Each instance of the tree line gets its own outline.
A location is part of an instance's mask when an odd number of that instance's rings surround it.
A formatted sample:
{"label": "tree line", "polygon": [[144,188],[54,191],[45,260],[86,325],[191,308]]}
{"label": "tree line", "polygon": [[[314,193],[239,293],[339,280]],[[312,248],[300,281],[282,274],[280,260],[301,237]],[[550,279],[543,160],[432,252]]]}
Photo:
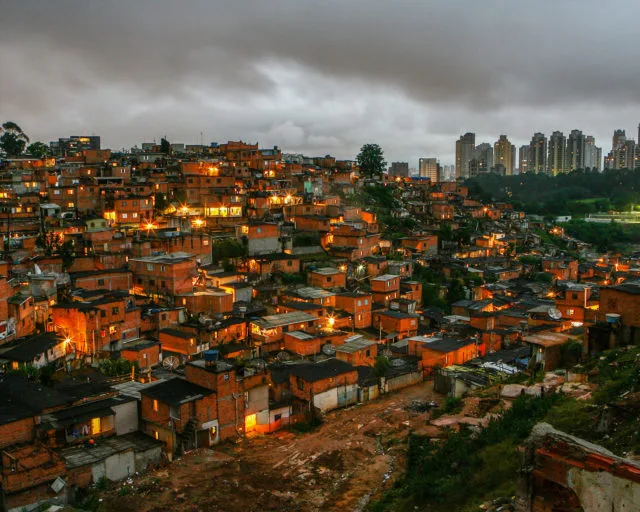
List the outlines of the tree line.
{"label": "tree line", "polygon": [[632,169],[612,169],[601,172],[591,169],[584,169],[552,176],[540,173],[527,173],[522,175],[506,176],[491,174],[467,179],[465,183],[469,188],[471,196],[486,202],[509,202],[517,209],[531,214],[550,215],[581,215],[600,212],[617,211],[628,211],[635,208],[636,204],[640,203],[640,172]]}

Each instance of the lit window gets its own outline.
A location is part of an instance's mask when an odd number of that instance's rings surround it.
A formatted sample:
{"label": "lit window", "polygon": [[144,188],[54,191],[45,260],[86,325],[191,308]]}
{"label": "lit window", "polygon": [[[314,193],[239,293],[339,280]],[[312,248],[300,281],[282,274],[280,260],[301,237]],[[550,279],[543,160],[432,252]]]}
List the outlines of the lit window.
{"label": "lit window", "polygon": [[153,402],[153,409],[156,413],[158,410],[158,400],[154,399]]}

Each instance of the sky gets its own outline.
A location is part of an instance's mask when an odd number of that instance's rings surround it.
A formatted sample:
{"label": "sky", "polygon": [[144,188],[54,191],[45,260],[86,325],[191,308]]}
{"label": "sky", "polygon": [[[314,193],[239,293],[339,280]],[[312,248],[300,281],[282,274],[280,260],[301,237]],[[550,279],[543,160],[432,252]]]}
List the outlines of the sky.
{"label": "sky", "polygon": [[382,146],[387,161],[406,161],[415,168],[419,157],[438,157],[443,165],[454,163],[455,141],[464,131],[476,132],[476,142],[493,142],[503,133],[517,146],[527,143],[534,132],[569,131],[576,128],[593,135],[605,154],[610,148],[613,129],[626,129],[628,137],[637,138],[640,119],[640,67],[635,64],[639,39],[640,2],[633,0],[539,0],[535,2],[506,0],[321,0],[0,0],[0,123],[11,119],[34,140],[48,141],[71,135],[101,135],[103,147],[121,149],[166,136],[170,141],[188,143],[239,140],[312,156],[330,154],[342,159],[353,159],[365,142]]}

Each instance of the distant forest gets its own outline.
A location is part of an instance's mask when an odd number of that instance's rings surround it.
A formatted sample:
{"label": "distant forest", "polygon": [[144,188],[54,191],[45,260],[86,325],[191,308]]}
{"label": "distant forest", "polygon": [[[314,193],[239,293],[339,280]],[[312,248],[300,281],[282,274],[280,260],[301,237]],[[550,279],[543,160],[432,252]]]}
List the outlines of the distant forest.
{"label": "distant forest", "polygon": [[581,215],[599,212],[640,210],[640,170],[621,169],[601,172],[589,170],[579,170],[555,176],[549,176],[545,174],[527,173],[522,175],[504,176],[493,174],[468,179],[464,182],[470,188],[470,196],[489,202],[511,202],[515,209],[525,211],[530,214],[551,215]]}

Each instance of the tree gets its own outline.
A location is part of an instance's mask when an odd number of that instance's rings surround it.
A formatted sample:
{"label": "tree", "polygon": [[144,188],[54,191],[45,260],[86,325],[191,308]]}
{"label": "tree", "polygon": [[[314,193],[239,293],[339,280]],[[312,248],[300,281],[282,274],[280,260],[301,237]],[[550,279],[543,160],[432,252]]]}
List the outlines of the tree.
{"label": "tree", "polygon": [[382,174],[386,168],[386,161],[384,160],[383,151],[378,144],[366,144],[362,146],[359,154],[357,155],[356,160],[362,174],[368,177],[374,177],[382,175]]}
{"label": "tree", "polygon": [[39,158],[45,157],[49,152],[49,147],[43,142],[38,141],[29,145],[26,150],[29,155]]}
{"label": "tree", "polygon": [[171,154],[172,151],[171,144],[166,138],[162,138],[161,141],[160,147],[160,151],[165,154]]}
{"label": "tree", "polygon": [[29,142],[29,138],[17,124],[8,120],[7,122],[3,123],[0,132],[0,147],[7,156],[17,156],[23,153],[27,143]]}

